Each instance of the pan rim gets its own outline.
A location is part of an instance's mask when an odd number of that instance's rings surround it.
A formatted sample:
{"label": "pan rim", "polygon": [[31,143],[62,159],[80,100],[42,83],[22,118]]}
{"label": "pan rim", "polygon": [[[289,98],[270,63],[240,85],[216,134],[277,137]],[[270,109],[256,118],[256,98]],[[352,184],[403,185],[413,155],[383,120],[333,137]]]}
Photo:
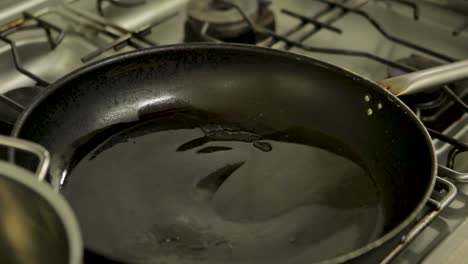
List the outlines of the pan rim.
{"label": "pan rim", "polygon": [[436,180],[436,169],[437,159],[430,135],[426,128],[409,107],[404,104],[401,100],[392,94],[377,83],[360,75],[326,62],[295,53],[274,49],[243,44],[211,43],[191,43],[189,44],[181,44],[169,45],[152,48],[137,50],[119,54],[100,60],[84,66],[66,75],[50,85],[45,92],[36,97],[32,103],[28,106],[15,123],[11,135],[18,138],[25,123],[36,107],[45,100],[51,94],[62,87],[66,84],[82,75],[113,63],[151,54],[152,55],[169,51],[190,50],[226,49],[244,52],[253,52],[271,56],[284,57],[288,59],[304,62],[329,70],[367,86],[377,92],[387,97],[392,103],[397,105],[420,132],[427,144],[427,150],[431,160],[431,179],[423,196],[411,213],[404,218],[398,225],[377,239],[361,247],[349,252],[318,262],[319,263],[342,263],[366,254],[389,241],[400,233],[414,221],[427,203],[434,188]]}

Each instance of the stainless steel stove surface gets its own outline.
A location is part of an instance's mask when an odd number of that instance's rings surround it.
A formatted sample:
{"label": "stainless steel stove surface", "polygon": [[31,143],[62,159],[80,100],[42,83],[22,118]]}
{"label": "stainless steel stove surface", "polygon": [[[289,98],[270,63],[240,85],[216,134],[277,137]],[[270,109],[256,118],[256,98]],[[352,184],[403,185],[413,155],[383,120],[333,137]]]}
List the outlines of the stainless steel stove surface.
{"label": "stainless steel stove surface", "polygon": [[[337,65],[376,81],[393,75],[468,58],[468,6],[466,1],[405,0],[349,0],[330,2],[326,0],[293,0],[253,1],[235,1],[255,25],[252,29],[237,10],[231,8],[223,18],[214,11],[199,9],[207,1],[169,0],[25,0],[19,1],[8,0],[0,2],[0,93],[3,98],[0,102],[0,127],[6,132],[26,105],[51,82],[88,63],[117,53],[147,47],[195,41],[231,41],[242,42],[299,53]],[[464,263],[468,257],[468,187],[460,182],[456,199],[395,259],[395,263]],[[464,114],[468,107],[455,100],[468,94],[468,83],[459,82],[422,95],[401,98],[415,111],[426,125],[462,142],[468,142],[468,115]],[[466,151],[466,146],[461,145],[454,151],[452,146],[439,140],[434,140],[440,164],[448,163],[462,171],[468,171],[468,156],[458,152]],[[217,1],[219,6],[214,8],[227,9],[222,1]]]}

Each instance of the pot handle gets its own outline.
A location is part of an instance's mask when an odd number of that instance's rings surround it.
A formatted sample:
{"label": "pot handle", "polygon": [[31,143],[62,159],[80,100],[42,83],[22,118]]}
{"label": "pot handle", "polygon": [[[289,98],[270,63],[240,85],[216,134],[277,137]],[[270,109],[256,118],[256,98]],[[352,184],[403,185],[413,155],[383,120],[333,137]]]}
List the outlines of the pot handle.
{"label": "pot handle", "polygon": [[389,263],[408,246],[410,242],[414,240],[439,214],[442,210],[448,206],[454,199],[457,193],[457,189],[455,185],[449,181],[440,177],[436,177],[436,186],[441,189],[445,191],[444,197],[439,200],[437,200],[430,198],[428,201],[429,205],[434,209],[431,210],[423,217],[409,230],[407,234],[402,237],[400,242],[381,262],[381,264],[387,264]]}
{"label": "pot handle", "polygon": [[468,59],[427,69],[406,74],[386,79],[379,82],[379,84],[397,96],[404,95],[408,95],[429,90],[432,88],[445,84],[468,78]]}
{"label": "pot handle", "polygon": [[35,172],[36,176],[39,181],[43,181],[47,172],[49,165],[50,161],[50,157],[48,151],[43,147],[38,144],[28,141],[12,137],[0,135],[0,145],[13,148],[22,150],[30,153],[36,156],[39,160],[37,168]]}

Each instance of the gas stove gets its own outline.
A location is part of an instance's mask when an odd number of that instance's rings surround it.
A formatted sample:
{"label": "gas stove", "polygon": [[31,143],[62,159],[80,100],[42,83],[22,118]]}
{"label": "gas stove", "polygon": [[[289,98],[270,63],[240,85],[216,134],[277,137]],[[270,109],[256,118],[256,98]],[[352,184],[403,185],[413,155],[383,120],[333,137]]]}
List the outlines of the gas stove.
{"label": "gas stove", "polygon": [[[28,104],[51,83],[74,70],[94,61],[122,52],[163,45],[200,41],[215,42],[238,42],[298,53],[334,64],[375,81],[419,69],[428,68],[468,57],[468,1],[459,0],[442,1],[428,0],[346,0],[280,0],[264,1],[238,0],[229,2],[212,0],[3,0],[0,4],[0,128],[2,133],[8,133],[16,119]],[[441,87],[432,92],[403,97],[403,101],[416,113],[426,126],[442,133],[434,141],[439,162],[463,171],[468,171],[468,156],[462,153],[468,149],[463,142],[468,142],[468,107],[463,101],[468,95],[468,82],[462,81]],[[468,187],[460,182],[456,199],[395,259],[395,263],[463,263],[468,253]],[[447,144],[443,134],[456,144]]]}

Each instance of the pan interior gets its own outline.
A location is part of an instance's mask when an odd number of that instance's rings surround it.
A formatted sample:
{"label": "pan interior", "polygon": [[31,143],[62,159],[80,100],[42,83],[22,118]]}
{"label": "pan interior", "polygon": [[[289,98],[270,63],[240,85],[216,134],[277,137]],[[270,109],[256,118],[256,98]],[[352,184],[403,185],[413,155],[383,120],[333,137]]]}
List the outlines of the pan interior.
{"label": "pan interior", "polygon": [[358,155],[338,139],[312,129],[298,126],[277,130],[265,124],[258,123],[254,126],[231,121],[221,115],[189,108],[180,108],[156,114],[144,121],[111,127],[91,136],[102,143],[92,146],[71,171],[63,187],[64,194],[74,209],[81,225],[86,246],[97,252],[120,260],[141,263],[283,263],[307,251],[309,261],[318,261],[351,251],[377,239],[383,232],[385,218],[380,189],[368,169]]}

